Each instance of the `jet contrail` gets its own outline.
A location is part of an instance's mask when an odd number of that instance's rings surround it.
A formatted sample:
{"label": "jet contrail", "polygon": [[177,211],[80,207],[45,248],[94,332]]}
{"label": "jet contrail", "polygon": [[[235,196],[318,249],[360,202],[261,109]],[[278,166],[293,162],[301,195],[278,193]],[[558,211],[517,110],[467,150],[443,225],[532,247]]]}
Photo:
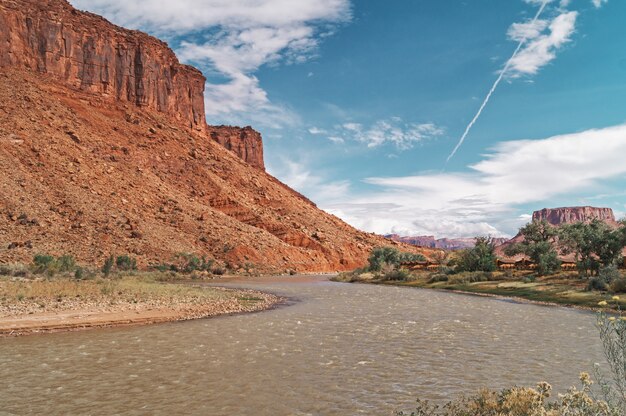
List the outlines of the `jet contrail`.
{"label": "jet contrail", "polygon": [[[527,38],[523,38],[518,45],[510,59],[506,62],[505,66],[499,75],[476,114],[467,127],[464,133],[456,146],[452,152],[448,157],[446,161],[446,165],[450,161],[464,142],[467,136],[478,119],[481,115],[484,109],[490,100],[493,94],[502,80],[505,74],[508,70],[513,60],[517,55],[527,40]],[[532,21],[533,25],[537,21],[547,5],[552,0],[545,0],[542,4],[537,13]]]}

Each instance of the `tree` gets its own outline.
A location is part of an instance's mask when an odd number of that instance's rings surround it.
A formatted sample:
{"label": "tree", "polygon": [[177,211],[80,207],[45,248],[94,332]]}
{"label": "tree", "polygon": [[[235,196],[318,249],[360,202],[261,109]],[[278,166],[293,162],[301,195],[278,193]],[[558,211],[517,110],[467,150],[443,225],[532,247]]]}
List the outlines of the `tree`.
{"label": "tree", "polygon": [[394,268],[398,267],[402,262],[426,261],[424,256],[420,254],[416,254],[400,252],[398,249],[391,247],[380,247],[373,250],[368,260],[369,262],[369,267],[370,271],[380,271],[384,265],[388,265]]}
{"label": "tree", "polygon": [[601,267],[605,268],[616,264],[620,260],[625,243],[624,230],[620,229],[613,230],[609,225],[602,221],[595,219],[588,223],[580,222],[563,226],[559,233],[559,237],[562,247],[563,254],[575,253],[578,266],[580,273],[584,275],[597,274]]}
{"label": "tree", "polygon": [[524,237],[522,242],[513,244],[505,249],[505,255],[512,256],[519,254],[523,254],[529,257],[537,266],[537,271],[539,275],[544,275],[551,274],[559,270],[561,264],[555,246],[558,235],[557,229],[551,225],[545,220],[533,221],[520,229],[520,235]]}
{"label": "tree", "polygon": [[459,256],[456,262],[458,271],[467,271],[471,272],[478,271],[483,271],[488,272],[495,271],[497,267],[496,264],[495,245],[493,241],[490,237],[476,237],[476,243],[474,247],[460,252]]}

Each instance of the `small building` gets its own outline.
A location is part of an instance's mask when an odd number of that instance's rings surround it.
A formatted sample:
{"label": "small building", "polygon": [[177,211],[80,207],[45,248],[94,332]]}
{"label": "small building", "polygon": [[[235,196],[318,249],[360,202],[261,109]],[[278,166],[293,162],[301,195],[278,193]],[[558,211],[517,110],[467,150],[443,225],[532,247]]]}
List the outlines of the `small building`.
{"label": "small building", "polygon": [[439,264],[433,262],[427,261],[418,261],[414,262],[406,262],[401,264],[401,267],[411,271],[420,271],[422,270],[435,271],[439,268]]}
{"label": "small building", "polygon": [[576,270],[578,266],[576,262],[572,261],[565,261],[565,260],[561,262],[561,269],[570,271],[572,270]]}
{"label": "small building", "polygon": [[511,270],[516,268],[516,261],[513,259],[497,259],[496,262],[497,268],[501,270]]}

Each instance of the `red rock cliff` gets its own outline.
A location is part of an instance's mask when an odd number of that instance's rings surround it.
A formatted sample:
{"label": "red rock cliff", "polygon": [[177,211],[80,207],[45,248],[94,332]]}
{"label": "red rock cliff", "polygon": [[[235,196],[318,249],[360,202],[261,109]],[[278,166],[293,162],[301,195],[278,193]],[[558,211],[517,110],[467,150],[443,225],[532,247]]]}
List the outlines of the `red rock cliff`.
{"label": "red rock cliff", "polygon": [[210,126],[208,130],[212,139],[236,154],[242,159],[251,165],[264,170],[263,144],[261,134],[250,127],[243,128],[228,126]]}
{"label": "red rock cliff", "polygon": [[48,74],[72,87],[166,113],[187,126],[197,130],[206,131],[204,100],[205,79],[201,72],[192,67],[180,64],[174,53],[165,43],[143,33],[114,26],[104,19],[96,15],[75,10],[66,0],[0,0],[0,66],[24,67]]}
{"label": "red rock cliff", "polygon": [[616,222],[614,214],[611,208],[599,208],[586,206],[584,207],[567,207],[550,209],[546,208],[533,213],[532,220],[535,221],[546,220],[551,224],[556,226],[570,223],[590,221],[594,219],[598,219],[614,225]]}

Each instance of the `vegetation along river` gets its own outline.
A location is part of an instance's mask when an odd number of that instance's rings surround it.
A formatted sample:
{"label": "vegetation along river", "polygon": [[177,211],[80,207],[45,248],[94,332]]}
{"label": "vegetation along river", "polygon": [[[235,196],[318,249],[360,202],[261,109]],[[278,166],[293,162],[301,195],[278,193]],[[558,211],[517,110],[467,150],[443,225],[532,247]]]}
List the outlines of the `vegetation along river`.
{"label": "vegetation along river", "polygon": [[592,369],[593,363],[604,361],[593,314],[571,309],[516,303],[500,300],[417,289],[334,283],[323,277],[292,277],[220,282],[224,286],[253,288],[281,294],[294,300],[290,305],[259,313],[168,324],[0,339],[0,414],[98,414],[161,415],[184,414],[215,415],[391,415],[396,410],[412,408],[416,397],[441,401],[485,387],[498,388],[547,381],[560,391],[576,383],[580,371]]}

